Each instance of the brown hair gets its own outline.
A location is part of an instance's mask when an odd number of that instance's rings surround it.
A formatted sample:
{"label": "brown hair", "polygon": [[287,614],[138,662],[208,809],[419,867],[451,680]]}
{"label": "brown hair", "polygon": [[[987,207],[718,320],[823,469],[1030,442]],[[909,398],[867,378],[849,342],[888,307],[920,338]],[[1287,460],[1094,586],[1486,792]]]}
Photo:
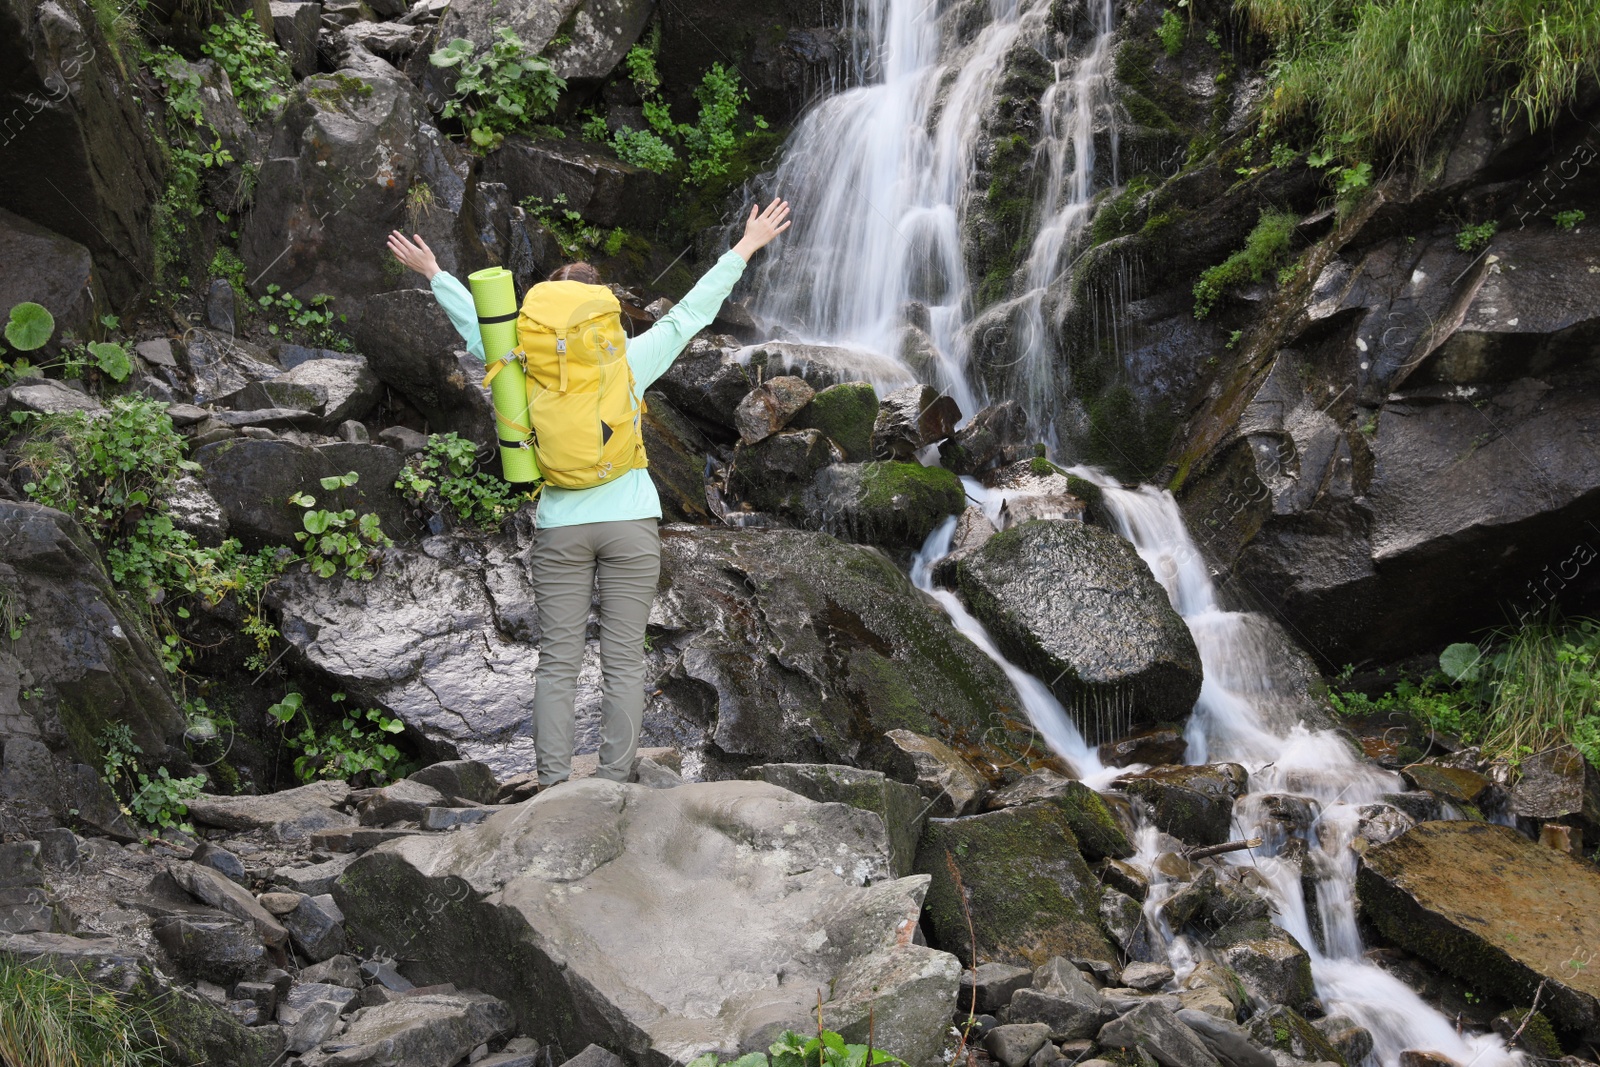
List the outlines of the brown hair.
{"label": "brown hair", "polygon": [[593,285],[601,284],[601,277],[599,271],[593,266],[586,262],[575,262],[563,266],[550,274],[548,281],[573,281]]}

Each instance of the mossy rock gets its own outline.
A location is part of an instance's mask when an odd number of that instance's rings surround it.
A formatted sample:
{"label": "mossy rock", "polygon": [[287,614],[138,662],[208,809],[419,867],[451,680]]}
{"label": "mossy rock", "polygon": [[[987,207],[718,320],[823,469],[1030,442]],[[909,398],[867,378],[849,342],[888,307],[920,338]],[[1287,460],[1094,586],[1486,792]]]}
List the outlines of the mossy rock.
{"label": "mossy rock", "polygon": [[821,469],[803,502],[799,521],[807,527],[826,531],[846,540],[904,548],[917,548],[942,520],[963,510],[967,501],[958,476],[942,467],[925,467],[915,462],[872,462],[859,464],[837,464]]}
{"label": "mossy rock", "polygon": [[871,459],[871,436],[879,405],[876,390],[867,382],[848,382],[822,389],[795,417],[790,425],[795,429],[815,428],[839,447],[847,461],[857,462]]}
{"label": "mossy rock", "polygon": [[831,456],[826,439],[818,430],[797,430],[778,433],[750,445],[741,444],[736,447],[728,484],[739,498],[758,510],[791,519],[804,513],[804,502],[815,475],[829,464]]}
{"label": "mossy rock", "polygon": [[[1038,802],[964,818],[929,820],[919,846],[915,870],[933,878],[925,902],[925,920],[935,943],[969,964],[976,960],[1032,967],[1042,966],[1050,957],[1117,959],[1098,922],[1101,888],[1082,857],[1067,814],[1054,803]],[[967,917],[950,868],[952,861],[966,889],[976,947],[968,933]]]}
{"label": "mossy rock", "polygon": [[768,782],[822,803],[841,803],[877,814],[889,832],[891,865],[896,875],[902,877],[911,873],[928,805],[915,785],[894,780],[881,772],[840,765],[781,763],[752,767],[743,777]]}
{"label": "mossy rock", "polygon": [[1346,1059],[1316,1027],[1293,1009],[1279,1005],[1252,1017],[1246,1028],[1257,1043],[1282,1052],[1306,1062],[1331,1063],[1346,1067]]}

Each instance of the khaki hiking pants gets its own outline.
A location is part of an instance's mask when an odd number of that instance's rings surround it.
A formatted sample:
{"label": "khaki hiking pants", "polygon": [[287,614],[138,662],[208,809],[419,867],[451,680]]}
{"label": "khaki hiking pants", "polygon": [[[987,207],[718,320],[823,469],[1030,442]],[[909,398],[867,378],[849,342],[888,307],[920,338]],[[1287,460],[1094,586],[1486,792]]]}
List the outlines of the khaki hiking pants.
{"label": "khaki hiking pants", "polygon": [[640,737],[645,699],[644,643],[646,626],[660,571],[660,537],[656,518],[539,529],[536,533],[531,572],[542,632],[533,710],[539,784],[550,785],[569,778],[574,745],[576,685],[586,643],[587,624],[597,576],[600,602],[600,650],[603,671],[601,739],[598,777],[621,782],[627,779]]}

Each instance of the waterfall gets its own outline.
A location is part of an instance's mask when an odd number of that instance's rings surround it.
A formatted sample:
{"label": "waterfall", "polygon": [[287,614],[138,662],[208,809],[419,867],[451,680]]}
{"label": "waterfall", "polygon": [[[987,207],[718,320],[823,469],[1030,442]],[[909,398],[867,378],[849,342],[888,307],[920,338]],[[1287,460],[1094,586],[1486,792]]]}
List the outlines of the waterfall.
{"label": "waterfall", "polygon": [[[1040,427],[1052,421],[1057,344],[1047,317],[1047,293],[1069,263],[1088,217],[1095,166],[1094,130],[1112,126],[1109,86],[1113,37],[1113,0],[1089,0],[1092,40],[1072,42],[1049,29],[1052,0],[987,0],[987,21],[974,33],[967,24],[973,5],[914,0],[856,0],[851,18],[859,85],[824,100],[806,115],[790,138],[769,188],[793,202],[797,221],[782,253],[753,270],[752,312],[769,331],[800,341],[874,353],[953,396],[969,416],[987,397],[968,365],[970,330],[978,311],[969,273],[966,225],[970,206],[988,191],[976,185],[985,113],[994,108],[1005,57],[1020,45],[1052,57],[1056,78],[1040,100],[1042,135],[1034,151],[1034,172],[1044,175],[1029,228],[1035,235],[1018,276],[1026,294],[1014,301],[1010,314],[1019,397]],[[886,374],[868,364],[858,373],[882,387]]]}
{"label": "waterfall", "polygon": [[[1363,807],[1404,788],[1401,778],[1362,759],[1335,733],[1310,729],[1284,713],[1289,702],[1260,617],[1222,609],[1204,560],[1188,532],[1172,494],[1146,486],[1129,491],[1101,471],[1079,467],[1072,472],[1096,483],[1118,528],[1151,569],[1190,628],[1202,660],[1204,680],[1189,726],[1187,762],[1227,761],[1242,764],[1250,773],[1250,793],[1235,803],[1236,835],[1264,838],[1261,848],[1230,855],[1229,863],[1254,866],[1271,888],[1274,920],[1309,952],[1317,992],[1331,1014],[1343,1014],[1373,1033],[1375,1061],[1383,1067],[1397,1067],[1402,1050],[1426,1048],[1475,1067],[1504,1067],[1522,1062],[1496,1035],[1466,1036],[1414,991],[1365,957],[1355,915],[1356,858],[1352,846]],[[1301,797],[1311,805],[1313,821],[1303,834],[1307,869],[1315,873],[1315,912],[1323,937],[1313,937],[1312,911],[1303,895],[1301,865],[1280,854],[1286,840],[1268,819],[1262,799],[1273,794]],[[1203,950],[1179,936],[1171,945],[1174,965],[1192,964]],[[1152,859],[1157,835],[1148,829],[1141,836],[1141,859]],[[1152,912],[1166,892],[1152,886]]]}

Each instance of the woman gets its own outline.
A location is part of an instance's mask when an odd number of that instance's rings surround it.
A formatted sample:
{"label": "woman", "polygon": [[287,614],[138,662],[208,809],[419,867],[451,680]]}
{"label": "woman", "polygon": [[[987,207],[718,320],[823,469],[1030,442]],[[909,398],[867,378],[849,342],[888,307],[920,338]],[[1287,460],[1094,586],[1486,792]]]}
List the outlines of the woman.
{"label": "woman", "polygon": [[[593,489],[567,490],[546,486],[539,497],[532,574],[542,633],[533,712],[540,789],[565,781],[570,774],[575,732],[574,703],[593,591],[598,576],[601,603],[602,713],[599,777],[625,782],[637,749],[645,701],[643,648],[647,621],[660,573],[660,501],[647,469],[640,468]],[[710,324],[753,255],[790,227],[788,203],[777,199],[764,210],[754,205],[742,238],[665,317],[627,344],[626,357],[641,396],[670,366],[697,332]],[[458,280],[440,269],[430,249],[420,237],[409,240],[397,231],[391,234],[387,246],[402,264],[422,274],[474,356],[484,358],[472,296]],[[549,279],[599,284],[599,273],[587,263],[574,263],[557,270]]]}

